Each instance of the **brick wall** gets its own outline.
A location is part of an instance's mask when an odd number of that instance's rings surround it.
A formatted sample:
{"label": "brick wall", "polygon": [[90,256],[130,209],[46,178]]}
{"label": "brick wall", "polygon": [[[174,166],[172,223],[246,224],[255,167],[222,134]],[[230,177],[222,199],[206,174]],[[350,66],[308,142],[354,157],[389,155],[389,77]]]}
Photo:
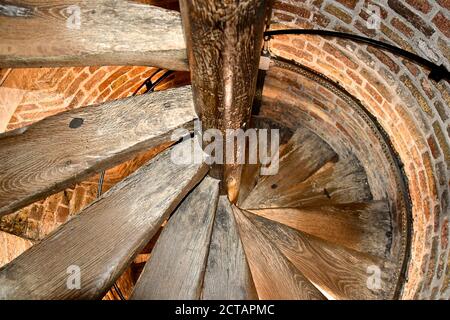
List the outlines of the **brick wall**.
{"label": "brick wall", "polygon": [[[427,70],[389,53],[343,40],[306,36],[279,36],[270,41],[270,49],[272,54],[294,60],[326,75],[340,84],[363,104],[377,119],[389,135],[405,167],[413,204],[414,227],[413,248],[408,271],[408,281],[403,294],[403,298],[450,298],[448,250],[449,191],[450,147],[449,143],[450,125],[449,118],[450,88],[447,82],[437,83],[427,79]],[[274,7],[272,28],[318,28],[348,32],[366,36],[396,45],[425,57],[437,63],[444,63],[449,69],[449,1],[409,1],[317,0],[277,0]],[[379,7],[379,25],[373,30],[373,17],[368,9],[373,3]]]}

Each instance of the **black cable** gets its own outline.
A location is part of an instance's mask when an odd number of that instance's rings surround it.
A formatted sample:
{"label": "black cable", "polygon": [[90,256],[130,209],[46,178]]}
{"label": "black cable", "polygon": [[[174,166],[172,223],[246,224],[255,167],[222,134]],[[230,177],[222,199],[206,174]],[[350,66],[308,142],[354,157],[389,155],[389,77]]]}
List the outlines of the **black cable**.
{"label": "black cable", "polygon": [[147,85],[147,89],[145,93],[152,92],[154,92],[154,90],[158,85],[172,74],[175,72],[171,70],[168,70],[153,83],[149,86],[150,85],[146,84]]}
{"label": "black cable", "polygon": [[442,63],[440,66],[418,55],[400,48],[393,45],[369,38],[353,34],[326,30],[304,29],[281,29],[279,30],[271,30],[264,33],[264,37],[269,37],[279,35],[293,34],[296,35],[316,35],[320,36],[342,38],[357,42],[362,43],[388,51],[396,55],[402,56],[407,59],[423,66],[430,70],[429,78],[437,82],[443,80],[450,81],[450,73]]}
{"label": "black cable", "polygon": [[132,96],[135,96],[139,91],[140,90],[146,85],[150,82],[151,84],[151,79],[158,73],[163,69],[158,68],[160,69],[158,69],[141,84],[133,93]]}
{"label": "black cable", "polygon": [[121,290],[120,289],[117,285],[115,282],[113,286],[116,292],[119,296],[120,300],[126,300],[126,299],[123,295]]}

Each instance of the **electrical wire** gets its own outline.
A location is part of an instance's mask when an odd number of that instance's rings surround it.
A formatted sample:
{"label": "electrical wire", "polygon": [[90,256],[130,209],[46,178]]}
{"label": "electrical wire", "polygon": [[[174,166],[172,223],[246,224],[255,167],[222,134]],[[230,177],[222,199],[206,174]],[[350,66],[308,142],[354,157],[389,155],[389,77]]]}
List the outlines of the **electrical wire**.
{"label": "electrical wire", "polygon": [[369,38],[353,34],[328,30],[308,29],[280,29],[278,30],[272,30],[264,32],[264,36],[266,40],[273,36],[290,34],[297,35],[316,35],[320,36],[341,38],[357,42],[362,43],[388,51],[396,55],[402,56],[411,61],[430,69],[429,78],[437,82],[441,80],[450,81],[450,73],[443,64],[438,65],[416,54],[390,44]]}

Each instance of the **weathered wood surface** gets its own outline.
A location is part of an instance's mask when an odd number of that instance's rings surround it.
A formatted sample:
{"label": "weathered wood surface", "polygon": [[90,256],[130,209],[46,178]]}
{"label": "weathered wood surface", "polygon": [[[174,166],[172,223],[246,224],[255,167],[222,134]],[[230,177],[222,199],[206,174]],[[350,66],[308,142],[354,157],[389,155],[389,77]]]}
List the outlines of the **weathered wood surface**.
{"label": "weathered wood surface", "polygon": [[368,280],[371,275],[370,271],[373,265],[383,271],[383,275],[387,276],[388,274],[384,268],[384,263],[381,259],[354,251],[331,243],[298,231],[279,223],[254,215],[247,215],[253,224],[259,228],[268,239],[273,242],[290,261],[310,280],[323,289],[335,299],[367,299],[371,300],[388,298],[388,293],[386,290],[389,286],[384,276],[383,287],[370,289],[368,285]]}
{"label": "weathered wood surface", "polygon": [[326,205],[296,208],[278,208],[250,210],[253,213],[271,220],[284,224],[293,228],[336,244],[361,252],[370,254],[381,257],[385,256],[389,249],[391,229],[389,207],[387,201],[372,201],[374,202],[342,204]]}
{"label": "weathered wood surface", "polygon": [[233,214],[231,204],[226,196],[220,196],[214,223],[211,241],[209,249],[208,261],[203,286],[202,299],[207,300],[257,300],[258,297],[239,235]]}
{"label": "weathered wood surface", "polygon": [[[260,171],[262,164],[258,154],[258,162],[255,164],[251,164],[247,162],[242,166],[241,181],[237,204],[241,205],[258,182],[260,175]],[[251,121],[251,128],[258,129],[264,129],[268,130],[267,150],[271,150],[271,129],[275,129],[279,130],[279,148],[277,152],[281,151],[292,136],[293,132],[289,129],[281,126],[275,122],[270,119],[258,116],[252,116]],[[259,148],[259,142],[258,145]]]}
{"label": "weathered wood surface", "polygon": [[149,95],[142,95],[79,109],[72,110],[47,118],[28,127],[19,129],[4,136],[0,135],[0,216],[14,211],[39,199],[63,189],[76,182],[81,181],[90,175],[123,162],[138,152],[172,141],[171,135],[176,128],[191,128],[196,115],[193,106],[190,86],[153,93]]}
{"label": "weathered wood surface", "polygon": [[282,151],[279,156],[279,171],[276,175],[262,176],[253,190],[244,201],[241,207],[246,209],[249,208],[258,208],[270,206],[280,197],[284,197],[285,193],[310,177],[320,169],[324,164],[337,157],[336,153],[324,142],[315,134],[305,128],[298,128],[294,134]]}
{"label": "weathered wood surface", "polygon": [[208,176],[197,186],[181,204],[168,222],[156,244],[149,261],[146,265],[136,285],[132,298],[148,300],[155,299],[200,299],[202,285],[207,261],[209,246],[215,213],[217,208],[219,193],[219,181]]}
{"label": "weathered wood surface", "polygon": [[103,65],[137,65],[156,66],[173,70],[189,70],[180,14],[177,12],[130,1],[104,0],[89,1],[77,0],[24,0],[1,2],[0,9],[0,67],[49,67]]}
{"label": "weathered wood surface", "polygon": [[[248,126],[251,113],[251,108],[256,88],[256,82],[265,22],[270,13],[271,0],[224,1],[220,0],[181,0],[180,5],[186,41],[194,95],[194,104],[205,129],[218,129],[225,133],[225,129],[238,129]],[[224,185],[232,202],[237,200],[240,182],[241,166],[236,163],[214,166],[211,173],[215,178],[224,179]]]}
{"label": "weathered wood surface", "polygon": [[[167,150],[151,160],[137,171],[111,189],[67,223],[62,226],[49,236],[4,267],[0,269],[0,299],[100,299],[123,272],[136,255],[143,249],[162,224],[185,196],[204,176],[209,168],[203,164],[190,164],[186,165],[174,164],[170,158],[171,150]],[[69,289],[67,285],[70,275],[71,268],[79,268],[81,278],[80,289]],[[185,141],[181,148],[192,148],[191,141]]]}
{"label": "weathered wood surface", "polygon": [[276,300],[280,299],[293,300],[323,300],[327,299],[320,292],[281,252],[246,216],[244,212],[237,208],[233,207],[234,214],[244,248],[250,267],[253,278],[260,300]]}
{"label": "weathered wood surface", "polygon": [[350,157],[346,159],[332,160],[328,162],[315,173],[305,180],[299,183],[294,184],[282,192],[284,193],[277,192],[270,200],[258,199],[258,203],[251,204],[255,208],[300,207],[321,204],[346,203],[369,201],[372,200],[372,196],[365,171],[356,158]]}

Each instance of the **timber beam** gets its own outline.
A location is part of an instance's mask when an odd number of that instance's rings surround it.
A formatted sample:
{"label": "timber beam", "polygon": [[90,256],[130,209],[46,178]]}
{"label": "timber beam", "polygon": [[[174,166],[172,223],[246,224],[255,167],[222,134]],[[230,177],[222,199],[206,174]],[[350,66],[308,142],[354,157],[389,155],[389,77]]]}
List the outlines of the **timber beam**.
{"label": "timber beam", "polygon": [[[180,6],[186,41],[193,89],[194,104],[202,124],[203,130],[214,129],[220,130],[225,138],[225,130],[244,128],[248,125],[251,114],[251,108],[255,92],[258,68],[264,29],[271,10],[271,0],[248,0],[234,1],[212,0],[180,0]],[[227,192],[229,198],[233,203],[237,199],[240,182],[241,166],[235,163],[230,163],[223,165],[215,164],[210,172],[212,176],[223,181],[223,190]],[[227,151],[224,146],[224,156]]]}

